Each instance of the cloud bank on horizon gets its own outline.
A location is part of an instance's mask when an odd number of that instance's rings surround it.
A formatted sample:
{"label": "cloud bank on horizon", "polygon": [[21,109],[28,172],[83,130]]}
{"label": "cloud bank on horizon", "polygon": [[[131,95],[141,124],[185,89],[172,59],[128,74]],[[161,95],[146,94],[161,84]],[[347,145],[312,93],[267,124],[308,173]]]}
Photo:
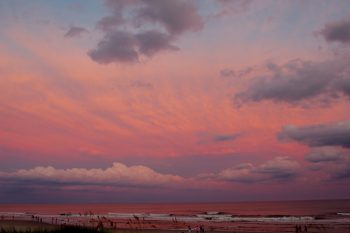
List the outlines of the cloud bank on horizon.
{"label": "cloud bank on horizon", "polygon": [[221,0],[192,1],[178,0],[116,0],[94,1],[25,2],[15,0],[0,2],[0,24],[3,29],[0,33],[0,176],[0,202],[46,202],[151,201],[219,201],[293,199],[350,198],[350,3],[342,0],[310,2],[285,1]]}

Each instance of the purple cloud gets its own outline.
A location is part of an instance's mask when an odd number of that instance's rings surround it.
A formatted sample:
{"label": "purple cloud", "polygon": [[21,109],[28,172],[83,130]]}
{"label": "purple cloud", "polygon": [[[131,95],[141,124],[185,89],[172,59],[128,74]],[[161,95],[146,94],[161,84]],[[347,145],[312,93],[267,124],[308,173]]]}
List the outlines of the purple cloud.
{"label": "purple cloud", "polygon": [[181,0],[177,1],[167,0],[155,0],[151,1],[141,0],[128,0],[116,1],[108,0],[105,5],[112,11],[112,15],[105,17],[98,21],[96,27],[105,33],[101,41],[98,43],[96,48],[89,51],[88,54],[93,60],[99,63],[106,64],[114,62],[138,62],[142,56],[150,57],[162,51],[172,51],[180,49],[172,43],[178,38],[178,36],[186,32],[200,30],[204,24],[196,6],[192,2]]}
{"label": "purple cloud", "polygon": [[143,32],[135,34],[124,31],[114,31],[106,34],[103,40],[98,43],[97,48],[89,51],[88,54],[93,60],[99,63],[104,64],[115,62],[135,62],[139,61],[140,56],[145,56],[150,57],[156,53],[163,50],[177,50],[177,47],[171,44],[170,43],[172,39],[169,35],[157,31],[152,30]]}
{"label": "purple cloud", "polygon": [[346,57],[342,58],[339,57],[335,59],[321,62],[309,62],[297,60],[291,61],[283,65],[278,65],[270,63],[266,66],[269,74],[262,77],[256,77],[252,79],[250,84],[246,90],[235,94],[234,99],[235,106],[240,106],[245,103],[250,102],[259,102],[265,100],[270,100],[276,102],[285,102],[293,104],[299,104],[304,101],[313,100],[322,96],[320,104],[329,104],[330,101],[339,98],[339,93],[348,97],[350,97],[350,77],[349,72],[350,62]]}
{"label": "purple cloud", "polygon": [[148,31],[136,34],[135,37],[137,39],[138,45],[138,50],[139,54],[142,54],[150,57],[151,56],[160,51],[165,50],[177,50],[179,49],[175,46],[170,44],[171,40],[172,42],[172,37],[167,34],[163,33],[154,30]]}
{"label": "purple cloud", "polygon": [[88,30],[82,27],[78,27],[74,26],[72,27],[65,33],[64,37],[78,37],[82,35],[83,34],[88,32]]}
{"label": "purple cloud", "polygon": [[99,42],[96,49],[91,50],[87,53],[93,60],[99,63],[104,64],[110,63],[115,61],[124,62],[133,62],[138,61],[138,54],[135,47],[136,47],[137,42],[134,36],[130,33],[122,31],[114,31],[116,32],[107,33],[104,38],[104,39]]}
{"label": "purple cloud", "polygon": [[244,134],[241,132],[237,132],[239,133],[227,134],[223,134],[214,136],[214,141],[218,142],[231,141],[232,141],[242,136]]}
{"label": "purple cloud", "polygon": [[290,160],[288,157],[277,157],[258,166],[256,166],[250,163],[245,163],[239,164],[230,168],[222,170],[222,171],[216,174],[205,174],[201,175],[201,177],[241,183],[248,183],[265,182],[278,181],[289,180],[295,178],[299,174],[300,170],[300,165],[295,161]]}
{"label": "purple cloud", "polygon": [[346,43],[350,43],[350,17],[347,18],[342,20],[331,22],[326,24],[322,30],[321,29],[320,33],[327,41],[331,42],[335,41],[336,42]]}
{"label": "purple cloud", "polygon": [[305,160],[312,163],[332,162],[334,162],[342,160],[343,158],[341,154],[337,148],[329,147],[322,147],[320,148],[313,148],[311,152],[305,155]]}
{"label": "purple cloud", "polygon": [[340,122],[331,124],[315,125],[301,127],[293,126],[284,126],[282,130],[278,135],[279,140],[292,140],[311,146],[341,146],[345,148],[350,148],[350,122],[349,121],[345,122]]}
{"label": "purple cloud", "polygon": [[187,31],[195,31],[201,29],[203,26],[203,21],[200,15],[199,15],[197,7],[193,3],[189,1],[177,0],[178,1],[168,0],[151,0],[153,1],[142,0],[143,6],[137,10],[137,15],[136,19],[140,24],[144,24],[145,22],[162,25],[171,35],[178,35],[183,33]]}

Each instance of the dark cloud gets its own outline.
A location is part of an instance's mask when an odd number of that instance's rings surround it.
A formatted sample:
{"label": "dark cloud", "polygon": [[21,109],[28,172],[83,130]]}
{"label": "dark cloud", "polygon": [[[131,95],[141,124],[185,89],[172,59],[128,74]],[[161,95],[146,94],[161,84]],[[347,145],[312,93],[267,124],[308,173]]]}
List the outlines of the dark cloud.
{"label": "dark cloud", "polygon": [[103,18],[97,22],[96,27],[104,32],[104,36],[95,49],[90,50],[88,54],[93,60],[99,63],[105,64],[113,62],[138,62],[142,56],[150,57],[162,51],[171,50],[179,50],[173,43],[179,35],[189,31],[195,31],[201,29],[203,25],[203,21],[196,6],[192,2],[181,0],[176,1],[170,0],[154,0],[150,1],[142,0],[127,0],[117,1],[107,0],[106,5],[112,12],[112,14]]}
{"label": "dark cloud", "polygon": [[[270,74],[260,77],[255,77],[244,91],[235,94],[234,99],[234,103],[238,107],[247,102],[257,102],[265,100],[269,100],[277,102],[284,102],[306,106],[304,101],[311,101],[319,98],[318,102],[321,106],[327,105],[340,97],[338,95],[344,95],[350,99],[350,62],[349,55],[346,51],[343,55],[336,54],[335,58],[329,60],[317,62],[310,62],[297,60],[286,63],[288,64],[280,65],[269,63],[266,67]],[[322,30],[318,32],[329,42],[336,41],[346,43],[350,43],[350,17],[343,20],[327,23]]]}
{"label": "dark cloud", "polygon": [[342,148],[338,146],[324,146],[320,147],[314,147],[309,153],[305,155],[305,160],[310,162],[309,170],[313,172],[317,172],[319,177],[322,177],[323,180],[328,182],[341,181],[350,178],[350,163],[349,150],[346,148]]}
{"label": "dark cloud", "polygon": [[326,24],[322,30],[320,32],[321,36],[322,34],[326,40],[330,42],[337,41],[335,42],[350,43],[350,17],[347,18],[342,20],[331,22]]}
{"label": "dark cloud", "polygon": [[245,76],[254,71],[254,67],[247,67],[247,68],[236,71],[231,69],[227,68],[220,70],[220,76],[223,77],[236,77],[240,78]]}
{"label": "dark cloud", "polygon": [[217,135],[214,137],[214,141],[220,142],[227,141],[231,141],[236,139],[241,136],[242,136],[242,133],[238,132],[240,133],[229,134],[221,135]]}
{"label": "dark cloud", "polygon": [[276,181],[281,181],[290,180],[294,178],[299,174],[300,166],[296,161],[292,161],[287,157],[277,157],[271,160],[270,160],[265,163],[258,166],[248,163],[239,164],[230,168],[222,170],[222,171],[216,174],[207,174],[201,175],[201,177],[210,178],[228,181],[234,182],[245,183],[267,182]]}
{"label": "dark cloud", "polygon": [[105,64],[110,63],[115,61],[122,62],[137,62],[139,57],[136,48],[137,42],[135,37],[130,33],[122,31],[114,31],[116,32],[107,33],[104,38],[104,39],[99,42],[96,49],[91,50],[87,53],[93,60],[99,63]]}
{"label": "dark cloud", "polygon": [[299,104],[303,101],[310,101],[317,98],[321,98],[320,104],[326,104],[332,100],[336,100],[340,94],[350,97],[350,63],[348,57],[339,57],[335,59],[321,62],[307,62],[298,60],[294,60],[282,65],[278,65],[271,63],[267,64],[268,75],[253,78],[247,89],[242,92],[236,93],[234,97],[234,103],[238,106],[248,102],[257,102],[265,100],[270,100],[276,102],[285,102],[293,104]]}
{"label": "dark cloud", "polygon": [[315,148],[309,153],[305,155],[305,160],[312,163],[332,162],[340,161],[343,158],[341,154],[337,148],[329,147],[323,147],[319,148]]}
{"label": "dark cloud", "polygon": [[104,17],[97,22],[96,27],[96,28],[106,32],[112,31],[118,29],[118,27],[122,25],[123,24],[127,23],[127,19],[125,17],[124,12],[126,8],[133,5],[140,2],[138,1],[140,0],[105,0],[105,4],[108,9],[111,10],[112,14]]}
{"label": "dark cloud", "polygon": [[301,143],[306,144],[310,146],[341,146],[345,148],[350,148],[350,122],[349,121],[345,122],[341,122],[332,124],[314,125],[301,127],[293,126],[287,126],[283,127],[282,131],[278,135],[279,140],[294,140]]}
{"label": "dark cloud", "polygon": [[158,52],[162,50],[177,50],[179,49],[175,46],[171,45],[170,42],[172,41],[172,37],[164,33],[159,32],[154,30],[150,31],[148,31],[141,33],[136,34],[135,37],[137,40],[138,44],[138,48],[139,54],[143,54],[147,56],[151,56]]}
{"label": "dark cloud", "polygon": [[341,180],[350,178],[350,163],[346,165],[339,169],[331,175],[332,180]]}
{"label": "dark cloud", "polygon": [[136,20],[142,23],[146,22],[153,23],[162,25],[171,35],[177,35],[187,31],[195,31],[201,29],[203,26],[203,21],[200,15],[199,15],[197,7],[189,1],[179,0],[175,1],[171,0],[153,0],[151,1],[143,0],[144,6],[137,10],[137,16]]}
{"label": "dark cloud", "polygon": [[122,16],[118,16],[114,15],[115,16],[107,16],[102,18],[102,19],[97,22],[96,27],[96,28],[106,32],[110,30],[115,28],[123,23],[125,21],[120,17]]}
{"label": "dark cloud", "polygon": [[99,63],[104,64],[115,62],[136,62],[140,60],[140,56],[145,56],[150,57],[156,53],[163,50],[177,50],[177,46],[171,45],[172,38],[167,34],[152,30],[147,31],[135,34],[123,31],[115,31],[106,34],[103,40],[98,43],[97,48],[89,51],[88,54],[93,60]]}
{"label": "dark cloud", "polygon": [[88,30],[82,27],[78,27],[74,26],[72,27],[65,33],[64,37],[74,37],[81,36],[83,34],[88,32]]}
{"label": "dark cloud", "polygon": [[239,132],[227,134],[215,134],[207,132],[202,132],[197,135],[199,138],[198,144],[203,144],[214,143],[212,142],[217,143],[229,141],[233,141],[237,139],[242,136],[243,136],[244,132]]}

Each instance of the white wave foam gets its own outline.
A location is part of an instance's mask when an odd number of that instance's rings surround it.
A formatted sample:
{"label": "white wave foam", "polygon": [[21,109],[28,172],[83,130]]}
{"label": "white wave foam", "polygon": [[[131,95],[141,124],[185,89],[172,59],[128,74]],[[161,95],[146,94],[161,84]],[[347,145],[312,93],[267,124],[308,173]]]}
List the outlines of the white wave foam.
{"label": "white wave foam", "polygon": [[26,213],[22,212],[0,212],[0,215],[9,216],[15,216],[22,215],[26,215]]}
{"label": "white wave foam", "polygon": [[350,213],[343,212],[345,213],[336,213],[339,215],[346,216],[350,216]]}

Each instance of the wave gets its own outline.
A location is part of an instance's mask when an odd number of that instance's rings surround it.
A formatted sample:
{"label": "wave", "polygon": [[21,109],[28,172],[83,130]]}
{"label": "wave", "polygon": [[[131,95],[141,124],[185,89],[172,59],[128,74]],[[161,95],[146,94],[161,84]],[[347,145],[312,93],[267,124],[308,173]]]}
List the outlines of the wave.
{"label": "wave", "polygon": [[20,215],[25,215],[29,213],[19,212],[0,212],[0,215],[9,216],[9,215],[13,216]]}
{"label": "wave", "polygon": [[224,214],[219,212],[213,212],[205,214],[189,215],[188,216],[168,214],[139,213],[109,213],[104,217],[117,218],[139,219],[150,220],[177,221],[191,222],[200,221],[225,222],[239,222],[243,221],[248,222],[246,221],[253,222],[291,222],[308,221],[312,221],[316,218],[312,216],[236,216],[228,214]]}
{"label": "wave", "polygon": [[27,219],[32,220],[33,216],[45,219],[58,219],[59,221],[63,219],[68,221],[69,219],[73,221],[77,220],[82,221],[88,221],[92,219],[96,219],[101,218],[113,220],[122,219],[127,220],[138,221],[149,220],[175,222],[223,222],[221,223],[230,222],[266,222],[275,223],[279,222],[283,223],[306,222],[333,221],[339,221],[348,222],[350,214],[349,212],[344,212],[334,213],[333,217],[328,215],[318,216],[297,216],[289,215],[291,216],[277,215],[234,215],[226,213],[213,211],[211,212],[204,212],[203,214],[185,215],[176,215],[169,213],[165,214],[157,213],[130,213],[110,212],[106,214],[83,214],[71,213],[49,214],[38,214],[26,212],[0,212],[0,215],[8,218]]}
{"label": "wave", "polygon": [[336,214],[344,216],[350,216],[350,213],[345,213],[347,212],[341,213],[341,212]]}

